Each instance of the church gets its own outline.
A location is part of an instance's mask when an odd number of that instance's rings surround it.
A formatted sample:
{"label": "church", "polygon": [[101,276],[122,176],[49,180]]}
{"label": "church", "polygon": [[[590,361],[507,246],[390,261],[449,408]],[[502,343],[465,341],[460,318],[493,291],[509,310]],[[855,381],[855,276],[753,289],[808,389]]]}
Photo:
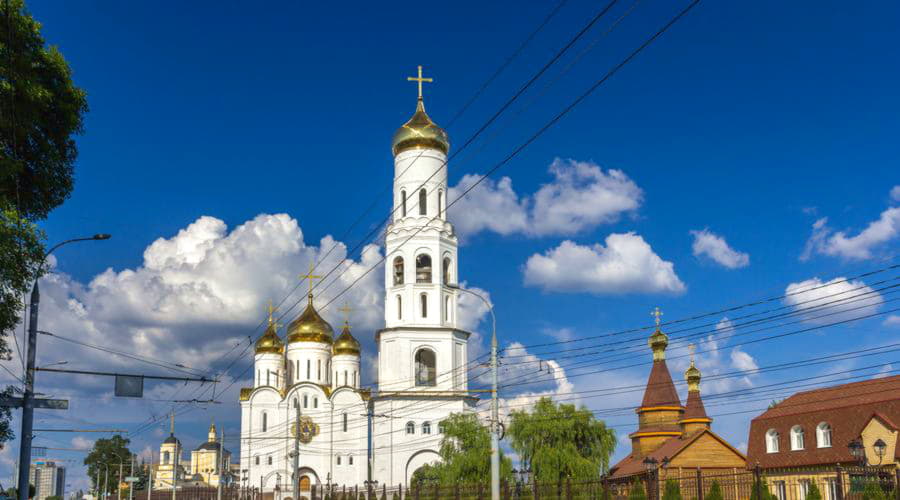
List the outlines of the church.
{"label": "church", "polygon": [[336,339],[333,327],[318,314],[311,286],[305,310],[288,324],[285,338],[280,337],[270,305],[268,327],[255,345],[253,386],[241,389],[241,458],[242,485],[270,494],[280,490],[285,498],[292,490],[295,435],[299,442],[298,469],[301,495],[307,496],[312,486],[341,485],[354,486],[407,484],[417,468],[440,459],[441,421],[453,413],[473,411],[476,400],[468,391],[467,368],[467,342],[470,334],[457,327],[457,236],[446,216],[448,135],[427,116],[422,96],[423,81],[421,66],[417,77],[408,79],[418,83],[418,98],[413,116],[395,132],[392,143],[394,165],[392,209],[385,237],[384,311],[385,327],[374,333],[377,347],[377,382],[374,391],[360,386],[360,348],[347,319]]}

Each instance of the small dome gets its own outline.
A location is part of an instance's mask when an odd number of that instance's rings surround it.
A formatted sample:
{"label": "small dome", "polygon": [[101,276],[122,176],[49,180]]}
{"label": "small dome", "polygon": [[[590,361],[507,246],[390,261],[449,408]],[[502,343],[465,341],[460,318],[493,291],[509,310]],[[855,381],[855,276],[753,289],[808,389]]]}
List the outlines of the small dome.
{"label": "small dome", "polygon": [[425,111],[423,100],[419,98],[414,116],[395,132],[392,142],[392,151],[395,156],[404,151],[412,149],[436,149],[447,155],[450,145],[447,133],[432,121]]}
{"label": "small dome", "polygon": [[696,367],[693,359],[692,358],[689,368],[685,372],[685,378],[688,383],[689,391],[695,391],[699,390],[699,386],[701,378],[701,374],[700,370]]}
{"label": "small dome", "polygon": [[269,353],[278,354],[282,354],[284,349],[284,345],[277,333],[276,326],[271,320],[264,334],[256,341],[255,350],[256,354]]}
{"label": "small dome", "polygon": [[180,445],[180,441],[172,434],[170,434],[170,436],[166,438],[163,442],[163,444],[173,444]]}
{"label": "small dome", "polygon": [[337,355],[340,354],[349,354],[359,356],[361,351],[359,343],[351,334],[349,325],[345,324],[339,337],[335,341],[333,347],[333,354]]}
{"label": "small dome", "polygon": [[318,342],[331,344],[333,341],[333,328],[318,314],[313,305],[313,297],[311,293],[308,296],[308,304],[305,310],[293,321],[288,325],[288,343],[299,342]]}
{"label": "small dome", "polygon": [[668,338],[658,327],[655,332],[648,338],[648,344],[653,352],[653,360],[661,360],[665,359],[665,350],[668,344]]}

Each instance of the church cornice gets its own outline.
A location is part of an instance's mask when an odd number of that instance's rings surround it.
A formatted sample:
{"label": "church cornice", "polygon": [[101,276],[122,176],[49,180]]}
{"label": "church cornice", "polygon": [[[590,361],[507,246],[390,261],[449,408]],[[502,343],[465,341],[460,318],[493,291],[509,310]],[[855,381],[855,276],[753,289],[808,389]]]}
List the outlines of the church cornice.
{"label": "church cornice", "polygon": [[471,334],[470,332],[456,328],[448,327],[415,326],[399,326],[397,327],[391,327],[380,329],[375,332],[375,341],[379,343],[380,335],[384,332],[411,331],[422,331],[429,332],[427,331],[441,332],[452,331],[456,333],[462,334],[465,338],[467,340]]}
{"label": "church cornice", "polygon": [[382,400],[395,398],[400,399],[436,399],[445,400],[466,399],[472,401],[478,401],[480,398],[466,391],[382,391],[371,398],[374,400]]}

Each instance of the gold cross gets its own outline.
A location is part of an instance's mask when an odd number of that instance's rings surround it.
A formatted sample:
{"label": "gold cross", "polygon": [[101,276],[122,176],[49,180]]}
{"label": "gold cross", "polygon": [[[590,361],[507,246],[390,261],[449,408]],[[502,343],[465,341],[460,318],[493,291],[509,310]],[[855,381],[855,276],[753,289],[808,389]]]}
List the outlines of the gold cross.
{"label": "gold cross", "polygon": [[315,265],[311,262],[309,265],[309,270],[308,274],[299,276],[302,279],[309,279],[309,294],[312,295],[313,285],[313,279],[322,279],[322,276],[312,274],[314,270]]}
{"label": "gold cross", "polygon": [[268,316],[268,324],[271,325],[273,324],[273,314],[278,308],[273,306],[271,299],[270,301],[269,299],[267,308]]}
{"label": "gold cross", "polygon": [[345,325],[349,326],[349,320],[350,314],[352,310],[348,303],[345,303],[343,307],[338,308],[339,311],[344,313],[345,317],[344,323]]}
{"label": "gold cross", "polygon": [[696,350],[696,346],[694,343],[690,343],[688,347],[690,354],[690,358],[692,365],[694,361],[694,355]]}
{"label": "gold cross", "polygon": [[421,100],[423,96],[422,89],[422,83],[427,82],[432,83],[434,79],[430,78],[423,78],[422,73],[422,67],[420,64],[418,67],[418,77],[407,77],[407,81],[414,81],[418,83],[418,98]]}
{"label": "gold cross", "polygon": [[652,313],[651,311],[651,316],[655,316],[655,322],[657,327],[659,327],[661,322],[660,318],[663,314],[663,312],[658,308],[660,307],[656,307]]}

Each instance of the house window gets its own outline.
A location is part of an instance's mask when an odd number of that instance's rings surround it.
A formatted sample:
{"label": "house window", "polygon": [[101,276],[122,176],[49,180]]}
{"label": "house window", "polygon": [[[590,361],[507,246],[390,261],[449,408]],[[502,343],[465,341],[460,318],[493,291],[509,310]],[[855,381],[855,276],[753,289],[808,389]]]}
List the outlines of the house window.
{"label": "house window", "polygon": [[766,434],[766,447],[767,453],[777,453],[779,450],[779,436],[777,431],[771,428]]}
{"label": "house window", "polygon": [[404,262],[402,257],[399,256],[394,259],[393,264],[393,285],[402,285],[404,282]]}
{"label": "house window", "polygon": [[417,386],[436,386],[436,357],[434,351],[424,348],[418,351],[415,356],[415,377]]}
{"label": "house window", "polygon": [[406,434],[409,435],[414,435],[415,431],[415,424],[411,421],[406,424]]}
{"label": "house window", "polygon": [[817,425],[817,446],[820,448],[827,448],[832,446],[832,430],[830,424],[823,422]]}
{"label": "house window", "polygon": [[774,483],[775,497],[779,500],[786,500],[786,486],[785,481],[775,481]]}
{"label": "house window", "polygon": [[438,425],[438,433],[443,434],[445,431],[443,422],[439,422]]}
{"label": "house window", "polygon": [[262,432],[266,432],[267,430],[267,416],[266,412],[262,412],[261,417],[262,428]]}
{"label": "house window", "polygon": [[427,200],[427,193],[426,189],[422,188],[419,192],[419,215],[427,215],[427,210],[426,206]]}
{"label": "house window", "polygon": [[347,432],[348,430],[348,415],[347,413],[343,413],[342,418],[342,422],[343,432]]}
{"label": "house window", "polygon": [[430,422],[427,421],[422,424],[422,434],[427,435],[431,434],[431,426]]}
{"label": "house window", "polygon": [[802,428],[798,425],[791,428],[791,449],[795,451],[804,449],[804,432]]}
{"label": "house window", "polygon": [[431,257],[427,254],[421,254],[416,257],[416,283],[432,283],[432,264]]}
{"label": "house window", "polygon": [[404,217],[407,215],[407,196],[405,190],[401,192],[401,216]]}
{"label": "house window", "polygon": [[299,407],[299,403],[297,398],[295,397],[293,400],[293,408],[295,408],[295,409]]}
{"label": "house window", "polygon": [[421,317],[423,318],[427,318],[427,294],[424,293],[420,295],[420,297]]}

